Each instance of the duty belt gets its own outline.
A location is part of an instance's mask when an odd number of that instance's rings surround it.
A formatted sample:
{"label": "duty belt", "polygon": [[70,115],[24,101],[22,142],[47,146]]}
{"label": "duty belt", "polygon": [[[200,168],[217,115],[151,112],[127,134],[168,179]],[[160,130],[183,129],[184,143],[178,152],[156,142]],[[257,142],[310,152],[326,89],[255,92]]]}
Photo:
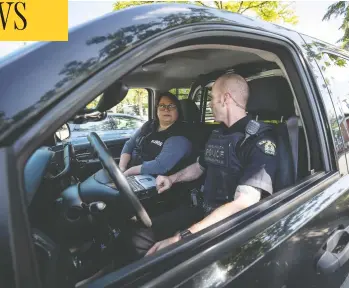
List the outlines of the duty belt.
{"label": "duty belt", "polygon": [[202,193],[197,189],[193,189],[191,192],[191,197],[192,205],[195,207],[200,207],[203,209],[205,216],[206,216],[219,207],[216,205],[214,206],[208,203],[205,200]]}

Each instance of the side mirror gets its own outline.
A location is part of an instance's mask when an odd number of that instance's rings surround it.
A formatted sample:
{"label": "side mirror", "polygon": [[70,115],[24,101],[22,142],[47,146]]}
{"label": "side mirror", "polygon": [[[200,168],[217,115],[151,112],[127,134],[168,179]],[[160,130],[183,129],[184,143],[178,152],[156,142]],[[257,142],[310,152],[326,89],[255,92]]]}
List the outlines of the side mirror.
{"label": "side mirror", "polygon": [[63,126],[58,129],[55,133],[56,137],[61,141],[65,140],[69,138],[71,133],[70,132],[69,126],[66,124],[63,125]]}

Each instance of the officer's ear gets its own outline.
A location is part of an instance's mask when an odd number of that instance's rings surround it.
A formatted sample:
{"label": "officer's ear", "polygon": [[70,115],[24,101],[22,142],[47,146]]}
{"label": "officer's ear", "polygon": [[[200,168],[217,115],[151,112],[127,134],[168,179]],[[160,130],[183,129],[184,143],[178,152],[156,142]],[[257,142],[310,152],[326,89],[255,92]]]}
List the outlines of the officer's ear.
{"label": "officer's ear", "polygon": [[223,107],[226,106],[228,106],[230,97],[230,94],[227,92],[223,94],[223,98],[221,100],[222,104],[223,102]]}

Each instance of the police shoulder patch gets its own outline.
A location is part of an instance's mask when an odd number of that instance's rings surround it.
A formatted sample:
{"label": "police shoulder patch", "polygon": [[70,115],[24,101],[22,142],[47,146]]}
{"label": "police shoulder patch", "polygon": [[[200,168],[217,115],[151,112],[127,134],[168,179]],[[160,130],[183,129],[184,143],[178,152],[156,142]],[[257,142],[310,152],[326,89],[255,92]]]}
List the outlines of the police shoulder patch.
{"label": "police shoulder patch", "polygon": [[264,154],[275,156],[276,152],[276,145],[272,140],[264,139],[263,140],[259,140],[257,143],[257,147],[261,149]]}

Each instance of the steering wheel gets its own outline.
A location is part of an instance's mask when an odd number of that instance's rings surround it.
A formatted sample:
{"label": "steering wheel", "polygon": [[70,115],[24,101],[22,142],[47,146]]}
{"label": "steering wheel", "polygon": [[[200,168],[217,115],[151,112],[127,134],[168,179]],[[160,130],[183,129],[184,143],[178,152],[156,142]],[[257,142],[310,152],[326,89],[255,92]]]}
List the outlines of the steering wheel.
{"label": "steering wheel", "polygon": [[126,201],[130,204],[136,215],[139,220],[147,227],[151,227],[152,225],[151,219],[136,195],[129,184],[126,178],[117,165],[105,144],[95,132],[91,132],[87,137],[92,147],[100,160],[102,165],[104,169],[109,175],[112,180]]}

